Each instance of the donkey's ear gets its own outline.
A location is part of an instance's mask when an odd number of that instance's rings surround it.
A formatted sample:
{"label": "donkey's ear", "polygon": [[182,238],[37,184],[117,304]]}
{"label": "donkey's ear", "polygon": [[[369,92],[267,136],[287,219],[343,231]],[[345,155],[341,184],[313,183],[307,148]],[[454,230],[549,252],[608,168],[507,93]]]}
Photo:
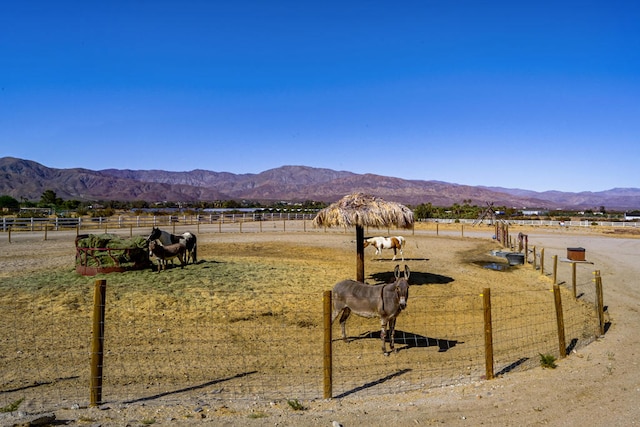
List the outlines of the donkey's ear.
{"label": "donkey's ear", "polygon": [[410,275],[410,270],[408,266],[409,265],[405,265],[405,269],[404,273],[405,279],[409,279]]}
{"label": "donkey's ear", "polygon": [[395,278],[398,279],[400,275],[399,270],[400,272],[399,265],[396,265],[394,271]]}

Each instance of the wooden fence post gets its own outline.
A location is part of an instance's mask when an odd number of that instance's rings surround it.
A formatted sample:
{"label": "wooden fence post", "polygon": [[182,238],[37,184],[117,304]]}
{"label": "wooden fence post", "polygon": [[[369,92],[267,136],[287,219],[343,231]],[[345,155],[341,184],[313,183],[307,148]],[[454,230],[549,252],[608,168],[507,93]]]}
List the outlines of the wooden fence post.
{"label": "wooden fence post", "polygon": [[601,275],[600,274],[600,269],[593,273],[597,276],[595,277],[596,293],[596,309],[598,318],[599,328],[600,335],[604,335],[605,330],[604,313],[603,292]]}
{"label": "wooden fence post", "polygon": [[544,275],[544,249],[543,247],[540,251],[540,274],[543,275]]}
{"label": "wooden fence post", "polygon": [[492,329],[491,309],[490,288],[485,288],[482,295],[483,299],[484,327],[485,355],[485,359],[486,379],[494,379],[494,374],[493,367],[494,363],[493,352]]}
{"label": "wooden fence post", "polygon": [[13,227],[9,226],[8,229],[8,243],[11,244],[11,228]]}
{"label": "wooden fence post", "polygon": [[332,326],[331,322],[332,304],[332,291],[328,290],[323,292],[323,307],[324,329],[324,356],[323,360],[324,384],[323,397],[326,399],[332,399]]}
{"label": "wooden fence post", "polygon": [[572,262],[572,286],[574,299],[578,298],[577,297],[577,285],[576,266],[577,262]]}
{"label": "wooden fence post", "polygon": [[101,404],[102,398],[103,362],[104,354],[104,326],[105,314],[106,292],[106,279],[100,279],[95,281],[94,290],[94,301],[93,320],[92,337],[91,360],[90,389],[90,406],[96,406]]}
{"label": "wooden fence post", "polygon": [[553,283],[554,285],[557,284],[557,273],[558,257],[557,255],[553,255]]}
{"label": "wooden fence post", "polygon": [[559,285],[555,284],[553,286],[556,314],[557,321],[558,337],[559,353],[561,358],[566,357],[566,347],[565,332],[563,316],[561,297]]}
{"label": "wooden fence post", "polygon": [[537,267],[537,262],[536,255],[537,257],[536,248],[534,245],[532,250],[533,256],[533,260],[532,264],[534,271]]}

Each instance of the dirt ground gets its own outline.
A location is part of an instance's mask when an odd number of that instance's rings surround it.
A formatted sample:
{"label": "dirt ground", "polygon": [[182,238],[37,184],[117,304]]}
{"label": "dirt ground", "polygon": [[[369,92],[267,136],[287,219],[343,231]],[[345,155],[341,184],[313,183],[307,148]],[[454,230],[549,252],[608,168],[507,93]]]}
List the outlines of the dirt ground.
{"label": "dirt ground", "polygon": [[[355,394],[339,399],[304,402],[305,410],[295,411],[280,402],[264,402],[230,401],[213,414],[206,412],[195,400],[176,405],[107,405],[97,408],[67,408],[54,411],[54,424],[118,426],[131,425],[186,425],[201,424],[233,426],[300,426],[342,426],[431,425],[581,425],[640,425],[640,374],[637,367],[640,344],[637,336],[640,320],[638,315],[640,264],[640,240],[635,233],[606,230],[551,228],[522,229],[512,228],[511,233],[527,232],[530,246],[544,247],[549,252],[564,253],[567,247],[586,247],[589,260],[594,262],[603,273],[605,295],[612,326],[603,337],[558,362],[558,368],[553,370],[539,368],[510,374],[493,380],[389,395],[361,397]],[[30,246],[18,244],[10,246],[0,235],[0,280],[16,271],[29,271],[56,267],[69,262],[69,253],[64,251],[43,260]],[[447,250],[447,236],[459,238],[459,230],[442,228],[440,234],[443,238],[431,243],[429,251],[434,257]],[[0,425],[14,425],[34,418],[33,414],[17,411],[0,415]],[[463,232],[466,237],[491,238],[492,228],[468,228]],[[251,238],[251,233],[225,235],[236,241]],[[21,236],[15,234],[12,239],[19,243]],[[185,410],[192,415],[185,419]],[[206,245],[206,236],[201,244]]]}

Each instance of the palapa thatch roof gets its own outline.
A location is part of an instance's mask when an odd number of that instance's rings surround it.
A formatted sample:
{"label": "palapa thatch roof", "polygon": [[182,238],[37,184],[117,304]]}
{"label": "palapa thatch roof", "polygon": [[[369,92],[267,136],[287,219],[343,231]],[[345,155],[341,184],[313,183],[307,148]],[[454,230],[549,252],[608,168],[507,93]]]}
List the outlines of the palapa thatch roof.
{"label": "palapa thatch roof", "polygon": [[317,227],[327,226],[328,227],[374,227],[381,228],[394,226],[400,228],[412,228],[414,220],[413,213],[410,209],[403,205],[395,202],[389,202],[377,197],[361,193],[353,193],[344,197],[326,208],[321,210],[316,216],[313,221],[313,225]]}

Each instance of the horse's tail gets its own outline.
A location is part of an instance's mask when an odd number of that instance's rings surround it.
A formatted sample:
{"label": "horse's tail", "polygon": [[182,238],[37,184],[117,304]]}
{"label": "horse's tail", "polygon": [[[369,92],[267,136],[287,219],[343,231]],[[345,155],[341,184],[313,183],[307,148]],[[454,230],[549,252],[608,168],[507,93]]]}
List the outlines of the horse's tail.
{"label": "horse's tail", "polygon": [[197,239],[196,235],[190,232],[187,232],[188,235],[187,240],[187,246],[191,254],[192,261],[194,264],[197,263]]}
{"label": "horse's tail", "polygon": [[193,238],[193,243],[192,260],[195,265],[197,262],[197,240],[196,236],[192,234]]}

